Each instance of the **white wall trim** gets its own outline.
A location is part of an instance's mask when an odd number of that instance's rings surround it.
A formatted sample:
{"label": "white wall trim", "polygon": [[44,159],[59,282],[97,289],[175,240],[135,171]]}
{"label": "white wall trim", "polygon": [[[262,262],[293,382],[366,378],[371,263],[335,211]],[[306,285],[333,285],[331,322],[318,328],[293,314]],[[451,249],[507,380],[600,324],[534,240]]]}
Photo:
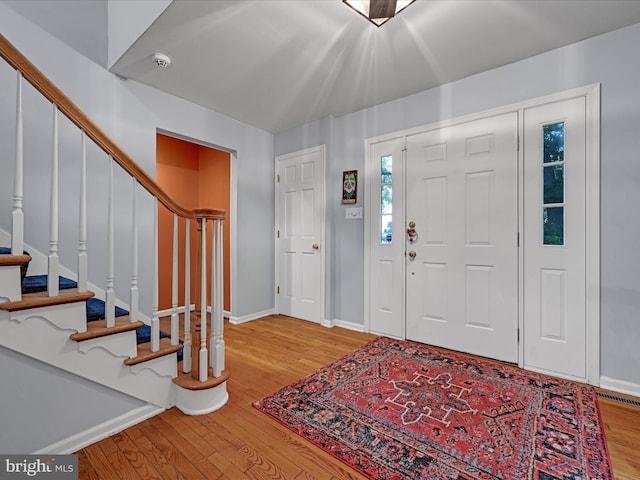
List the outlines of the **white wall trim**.
{"label": "white wall trim", "polygon": [[251,321],[256,320],[263,317],[275,314],[275,308],[270,309],[239,317],[231,316],[229,318],[229,322],[233,325],[237,325]]}
{"label": "white wall trim", "polygon": [[334,319],[330,320],[326,319],[320,324],[325,327],[328,328],[338,327],[353,331],[365,333],[365,326],[362,324],[346,321],[338,319]]}
{"label": "white wall trim", "polygon": [[166,409],[149,404],[145,406],[132,410],[124,414],[66,438],[32,453],[35,454],[71,454],[103,439],[115,434],[161,413]]}
{"label": "white wall trim", "polygon": [[600,388],[609,390],[624,394],[640,397],[640,384],[638,384],[622,380],[615,379],[610,377],[602,376],[600,379]]}

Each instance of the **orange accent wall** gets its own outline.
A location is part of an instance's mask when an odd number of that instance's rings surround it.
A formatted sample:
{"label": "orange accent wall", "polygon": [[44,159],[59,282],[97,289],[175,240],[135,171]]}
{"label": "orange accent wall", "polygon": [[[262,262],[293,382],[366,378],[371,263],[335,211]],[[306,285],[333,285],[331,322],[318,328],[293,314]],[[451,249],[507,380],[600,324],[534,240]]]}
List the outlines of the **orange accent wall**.
{"label": "orange accent wall", "polygon": [[[195,144],[157,133],[156,180],[161,187],[180,204],[187,208],[206,207],[227,210],[227,218],[223,224],[224,237],[224,309],[230,311],[230,214],[230,153]],[[159,242],[159,310],[171,308],[171,290],[173,243],[173,215],[160,205],[158,214]],[[178,288],[179,305],[184,303],[185,219],[179,219],[178,260],[179,265]],[[195,281],[197,246],[197,227],[195,221],[191,221],[190,229],[191,241],[191,303],[195,303]],[[209,245],[207,249],[207,262],[210,266],[211,254],[211,230],[209,226],[207,234]],[[206,296],[210,301],[210,291]]]}

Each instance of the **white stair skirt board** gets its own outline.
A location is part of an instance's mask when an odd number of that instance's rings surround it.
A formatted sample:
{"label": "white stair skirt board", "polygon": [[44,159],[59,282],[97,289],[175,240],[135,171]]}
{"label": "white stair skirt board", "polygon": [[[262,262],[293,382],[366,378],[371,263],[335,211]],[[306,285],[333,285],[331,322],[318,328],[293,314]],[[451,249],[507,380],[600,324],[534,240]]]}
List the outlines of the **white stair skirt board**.
{"label": "white stair skirt board", "polygon": [[5,315],[0,316],[1,327],[3,334],[0,338],[0,345],[16,351],[64,370],[157,406],[166,408],[172,405],[173,396],[172,379],[177,373],[177,359],[175,354],[150,361],[132,368],[124,364],[125,359],[136,354],[135,331],[119,333],[101,344],[93,341],[88,345],[80,348],[81,342],[76,342],[68,338],[76,329],[60,328],[49,320],[42,317],[25,314],[25,318],[20,322],[8,319]]}
{"label": "white stair skirt board", "polygon": [[624,394],[640,397],[640,384],[633,383],[604,376],[600,376],[600,388],[613,391]]}
{"label": "white stair skirt board", "polygon": [[176,396],[175,406],[187,415],[204,415],[216,411],[226,404],[229,398],[226,387],[226,381],[213,388],[202,390],[191,390],[185,389],[174,384]]}
{"label": "white stair skirt board", "polygon": [[131,411],[81,432],[36,451],[32,454],[71,454],[103,439],[111,436],[156,415],[161,413],[166,409],[151,405],[147,405]]}

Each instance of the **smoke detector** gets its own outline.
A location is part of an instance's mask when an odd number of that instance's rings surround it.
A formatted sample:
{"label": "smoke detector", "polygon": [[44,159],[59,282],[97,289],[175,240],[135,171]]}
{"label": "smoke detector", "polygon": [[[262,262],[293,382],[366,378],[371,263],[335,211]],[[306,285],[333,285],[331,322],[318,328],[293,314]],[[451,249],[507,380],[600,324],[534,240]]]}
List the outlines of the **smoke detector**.
{"label": "smoke detector", "polygon": [[154,53],[152,57],[152,59],[156,65],[160,67],[165,68],[169,66],[171,62],[171,60],[167,55],[160,53]]}

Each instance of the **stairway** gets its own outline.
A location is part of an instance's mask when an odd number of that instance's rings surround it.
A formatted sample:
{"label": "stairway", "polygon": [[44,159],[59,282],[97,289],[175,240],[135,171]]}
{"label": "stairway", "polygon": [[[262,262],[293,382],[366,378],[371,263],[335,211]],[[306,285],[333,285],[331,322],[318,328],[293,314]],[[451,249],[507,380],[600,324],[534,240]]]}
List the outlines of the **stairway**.
{"label": "stairway", "polygon": [[[190,415],[209,413],[222,407],[227,401],[224,339],[222,226],[227,212],[211,208],[185,208],[176,201],[10,42],[0,33],[0,57],[16,71],[15,108],[7,114],[5,102],[0,107],[15,126],[12,175],[0,176],[2,203],[11,213],[1,219],[0,242],[13,247],[0,249],[0,345],[40,361],[161,408],[175,406]],[[158,247],[158,218],[161,211],[170,213],[174,218],[171,274],[160,273]],[[25,146],[25,132],[39,132],[52,131],[51,155],[31,158]],[[115,308],[116,288],[123,289],[122,276],[117,284],[115,271],[128,270],[128,311]],[[92,189],[92,168],[107,168],[105,197],[86,195]],[[171,310],[159,312],[159,283],[171,276]],[[43,99],[51,103],[52,116],[22,114]],[[59,263],[73,257],[58,255],[69,247],[75,250],[73,270]],[[26,244],[29,235],[38,237],[39,245],[47,245],[48,252],[40,252]],[[70,201],[61,185],[76,185],[77,200]],[[170,335],[160,332],[161,318],[171,317]],[[132,192],[124,209],[116,201],[124,190]],[[64,225],[64,233],[75,231],[74,246],[58,230]],[[80,144],[64,132],[67,127],[76,131],[81,137]],[[144,312],[140,310],[140,290],[147,296]],[[89,255],[88,244],[93,252],[104,252],[100,261]],[[47,288],[47,279],[57,279],[59,288]],[[179,262],[179,243],[184,244],[184,262]],[[106,212],[106,218],[89,214],[92,209]],[[198,252],[194,270],[188,254]],[[185,292],[178,292],[179,277],[185,282]],[[116,229],[120,240],[127,239],[116,248]],[[184,345],[180,344],[179,331],[184,331]],[[197,233],[191,241],[191,225]],[[42,227],[43,221],[49,226],[47,234]],[[60,119],[66,125],[60,134]],[[61,272],[77,281],[59,276]],[[27,249],[30,253],[12,254]],[[50,184],[44,190],[40,182]],[[25,211],[25,203],[33,209]]]}
{"label": "stairway", "polygon": [[[140,320],[132,322],[127,311],[115,306],[116,323],[114,327],[106,327],[105,302],[94,297],[93,292],[78,292],[76,281],[63,277],[59,279],[60,294],[52,298],[47,295],[47,275],[28,275],[26,267],[32,257],[25,255],[12,256],[8,248],[0,247],[0,328],[4,334],[0,338],[0,345],[11,349],[159,407],[166,408],[176,405],[187,413],[197,414],[217,408],[227,400],[226,387],[219,391],[214,387],[223,386],[228,374],[205,383],[195,382],[197,390],[189,386],[194,384],[190,374],[179,374],[178,366],[182,359],[182,344],[171,345],[170,335],[160,331],[160,350],[151,352],[151,328]],[[189,397],[202,397],[203,391],[209,393],[206,402]]]}

